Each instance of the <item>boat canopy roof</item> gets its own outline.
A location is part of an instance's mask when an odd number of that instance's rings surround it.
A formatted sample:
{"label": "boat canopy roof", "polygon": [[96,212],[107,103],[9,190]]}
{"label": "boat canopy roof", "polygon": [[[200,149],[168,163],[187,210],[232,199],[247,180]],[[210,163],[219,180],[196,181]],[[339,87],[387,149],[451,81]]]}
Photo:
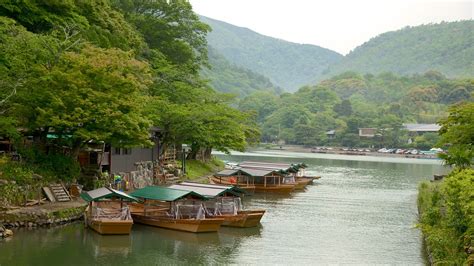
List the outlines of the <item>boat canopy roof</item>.
{"label": "boat canopy roof", "polygon": [[307,166],[306,164],[302,163],[295,163],[291,164],[287,163],[275,163],[261,162],[249,161],[245,161],[238,164],[241,168],[246,168],[269,169],[280,170],[288,172],[297,172],[302,168],[306,168]]}
{"label": "boat canopy roof", "polygon": [[91,191],[83,192],[82,192],[80,196],[86,201],[88,202],[95,201],[99,201],[104,199],[119,198],[126,201],[132,201],[136,202],[140,201],[138,199],[123,192],[114,189],[102,187]]}
{"label": "boat canopy roof", "polygon": [[216,174],[216,176],[229,176],[242,175],[256,177],[260,177],[274,175],[283,175],[283,173],[279,170],[271,169],[267,169],[247,168],[242,168],[238,169],[229,169],[221,171]]}
{"label": "boat canopy roof", "polygon": [[192,191],[205,196],[209,198],[213,198],[222,196],[227,193],[231,194],[235,196],[239,196],[246,193],[245,191],[235,186],[220,185],[210,184],[205,184],[190,182],[181,182],[183,183],[175,184],[168,187],[170,188],[184,190]]}
{"label": "boat canopy roof", "polygon": [[163,201],[174,201],[190,196],[195,197],[201,199],[207,199],[206,197],[200,194],[193,191],[178,189],[171,188],[158,186],[148,186],[141,189],[136,190],[129,194],[135,197],[140,198],[156,200]]}

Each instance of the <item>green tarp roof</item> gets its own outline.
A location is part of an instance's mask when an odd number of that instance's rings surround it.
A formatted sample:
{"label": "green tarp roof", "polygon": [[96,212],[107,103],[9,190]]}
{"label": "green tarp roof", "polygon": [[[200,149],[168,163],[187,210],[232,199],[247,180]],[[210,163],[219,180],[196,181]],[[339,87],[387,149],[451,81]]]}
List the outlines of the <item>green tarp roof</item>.
{"label": "green tarp roof", "polygon": [[107,188],[103,187],[103,188],[96,189],[91,191],[81,193],[81,198],[88,202],[94,201],[98,201],[104,199],[108,199],[116,197],[117,198],[128,201],[139,201],[138,199],[132,196],[126,194],[120,191],[109,188]]}
{"label": "green tarp roof", "polygon": [[207,199],[206,197],[193,191],[183,190],[157,186],[148,186],[141,189],[136,190],[129,195],[140,198],[156,200],[165,201],[173,201],[190,196],[196,197],[202,199]]}

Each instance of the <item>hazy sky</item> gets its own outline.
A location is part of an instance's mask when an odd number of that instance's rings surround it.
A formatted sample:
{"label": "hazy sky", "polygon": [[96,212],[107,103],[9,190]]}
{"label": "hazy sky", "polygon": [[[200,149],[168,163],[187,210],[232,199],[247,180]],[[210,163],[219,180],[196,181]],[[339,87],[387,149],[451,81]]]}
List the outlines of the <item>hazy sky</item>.
{"label": "hazy sky", "polygon": [[400,29],[408,25],[412,26],[436,22],[473,19],[474,8],[473,1],[442,0],[438,1],[427,0],[292,0],[190,0],[196,13],[209,17],[251,29],[259,33],[293,42],[314,44],[346,54],[357,46],[384,32]]}

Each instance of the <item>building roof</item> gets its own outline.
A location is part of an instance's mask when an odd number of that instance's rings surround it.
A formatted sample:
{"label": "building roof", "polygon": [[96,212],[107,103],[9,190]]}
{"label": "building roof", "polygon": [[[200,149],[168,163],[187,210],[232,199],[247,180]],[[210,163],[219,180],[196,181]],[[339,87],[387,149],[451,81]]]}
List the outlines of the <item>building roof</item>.
{"label": "building roof", "polygon": [[335,134],[335,130],[330,130],[325,133],[327,135],[334,135]]}
{"label": "building roof", "polygon": [[207,199],[206,197],[193,191],[177,189],[170,188],[166,187],[154,186],[148,186],[141,189],[136,190],[129,194],[135,197],[140,198],[156,200],[163,201],[174,201],[190,196],[195,197],[201,199]]}
{"label": "building roof", "polygon": [[441,126],[437,124],[403,124],[406,129],[411,132],[437,132],[440,130]]}
{"label": "building roof", "polygon": [[123,192],[109,188],[107,188],[103,187],[103,188],[96,189],[91,191],[81,193],[81,198],[88,202],[95,201],[99,201],[103,199],[108,199],[116,197],[117,198],[128,201],[139,201],[138,199],[132,196],[128,195]]}
{"label": "building roof", "polygon": [[189,182],[181,182],[183,183],[176,184],[169,186],[169,188],[192,191],[205,196],[209,198],[213,198],[225,195],[227,193],[231,194],[235,196],[239,196],[245,192],[237,187],[233,186],[220,185],[208,184],[204,184]]}

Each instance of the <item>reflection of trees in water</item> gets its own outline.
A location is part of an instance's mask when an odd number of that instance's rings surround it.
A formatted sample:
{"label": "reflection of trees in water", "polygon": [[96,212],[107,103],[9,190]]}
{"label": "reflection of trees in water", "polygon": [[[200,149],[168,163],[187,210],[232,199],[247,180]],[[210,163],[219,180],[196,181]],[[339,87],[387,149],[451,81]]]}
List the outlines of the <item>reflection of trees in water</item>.
{"label": "reflection of trees in water", "polygon": [[96,259],[104,258],[106,260],[109,256],[127,258],[131,254],[132,248],[132,243],[130,235],[101,235],[90,229],[82,235],[84,235],[83,239],[86,244],[91,246],[92,250],[93,257]]}
{"label": "reflection of trees in water", "polygon": [[0,265],[60,265],[73,260],[76,264],[83,264],[93,261],[87,258],[91,256],[89,256],[81,240],[83,232],[81,223],[76,223],[72,225],[66,225],[47,228],[30,229],[23,228],[17,231],[14,237],[9,242],[4,244],[0,249]]}
{"label": "reflection of trees in water", "polygon": [[146,262],[161,263],[172,263],[207,264],[213,264],[230,263],[230,259],[237,253],[241,242],[245,238],[251,236],[260,236],[261,228],[221,228],[220,233],[191,233],[152,227],[148,226],[134,225],[135,232],[132,232],[133,250],[134,255],[138,254],[138,256],[152,258],[152,260]]}

